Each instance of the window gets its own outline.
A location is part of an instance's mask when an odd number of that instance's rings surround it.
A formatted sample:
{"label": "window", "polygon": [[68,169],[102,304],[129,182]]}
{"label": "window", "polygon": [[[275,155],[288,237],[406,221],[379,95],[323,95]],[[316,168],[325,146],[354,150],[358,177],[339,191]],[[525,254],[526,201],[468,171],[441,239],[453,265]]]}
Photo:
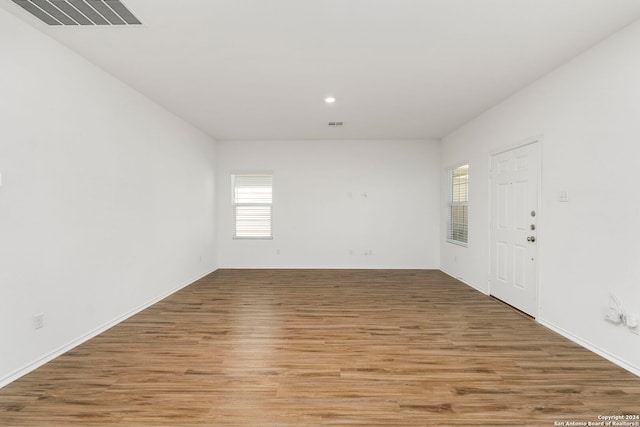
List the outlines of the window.
{"label": "window", "polygon": [[255,173],[253,174],[232,174],[232,193],[234,238],[243,239],[272,239],[272,174],[266,173]]}
{"label": "window", "polygon": [[450,242],[465,245],[468,243],[468,206],[469,194],[468,183],[469,173],[468,175],[469,165],[464,165],[449,171],[450,183],[448,222],[448,233],[447,240]]}

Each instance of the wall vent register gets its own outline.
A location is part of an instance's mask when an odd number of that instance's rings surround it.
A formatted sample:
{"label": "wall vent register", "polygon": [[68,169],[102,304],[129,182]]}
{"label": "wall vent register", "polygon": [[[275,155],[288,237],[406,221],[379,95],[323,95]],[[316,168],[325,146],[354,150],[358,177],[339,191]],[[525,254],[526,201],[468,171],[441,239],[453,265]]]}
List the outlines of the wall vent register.
{"label": "wall vent register", "polygon": [[125,25],[140,25],[141,23],[120,0],[11,0],[16,4],[24,9],[48,25],[54,26],[58,26],[62,25],[66,26]]}

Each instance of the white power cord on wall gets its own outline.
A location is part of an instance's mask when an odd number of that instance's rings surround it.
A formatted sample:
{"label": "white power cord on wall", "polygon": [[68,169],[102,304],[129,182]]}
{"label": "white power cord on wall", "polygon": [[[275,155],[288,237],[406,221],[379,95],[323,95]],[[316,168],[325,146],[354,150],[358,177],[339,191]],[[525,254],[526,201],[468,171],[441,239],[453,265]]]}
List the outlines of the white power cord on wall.
{"label": "white power cord on wall", "polygon": [[614,294],[610,294],[609,311],[605,317],[606,320],[612,323],[617,324],[621,323],[626,326],[634,333],[638,334],[638,322],[637,318],[633,315],[629,315],[626,311],[621,303]]}

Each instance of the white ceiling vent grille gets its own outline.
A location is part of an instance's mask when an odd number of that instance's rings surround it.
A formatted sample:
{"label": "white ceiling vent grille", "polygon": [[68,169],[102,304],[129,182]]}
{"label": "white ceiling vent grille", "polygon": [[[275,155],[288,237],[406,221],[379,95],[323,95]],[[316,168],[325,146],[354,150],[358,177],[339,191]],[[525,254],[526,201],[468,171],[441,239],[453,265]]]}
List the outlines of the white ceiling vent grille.
{"label": "white ceiling vent grille", "polygon": [[63,25],[73,26],[78,25],[138,25],[142,23],[124,6],[120,0],[11,0],[15,3],[45,23],[52,26]]}

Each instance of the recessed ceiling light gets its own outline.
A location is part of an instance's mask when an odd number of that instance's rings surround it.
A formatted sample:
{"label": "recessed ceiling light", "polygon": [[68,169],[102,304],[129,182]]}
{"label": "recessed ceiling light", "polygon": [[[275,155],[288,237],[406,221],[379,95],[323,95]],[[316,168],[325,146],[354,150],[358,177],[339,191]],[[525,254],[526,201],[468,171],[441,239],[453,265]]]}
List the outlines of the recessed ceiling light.
{"label": "recessed ceiling light", "polygon": [[328,97],[326,97],[325,100],[326,103],[331,104],[335,102],[337,100],[334,97],[330,96]]}

